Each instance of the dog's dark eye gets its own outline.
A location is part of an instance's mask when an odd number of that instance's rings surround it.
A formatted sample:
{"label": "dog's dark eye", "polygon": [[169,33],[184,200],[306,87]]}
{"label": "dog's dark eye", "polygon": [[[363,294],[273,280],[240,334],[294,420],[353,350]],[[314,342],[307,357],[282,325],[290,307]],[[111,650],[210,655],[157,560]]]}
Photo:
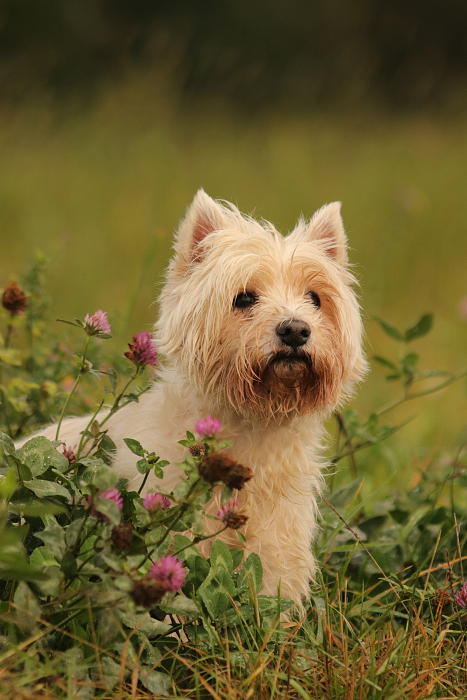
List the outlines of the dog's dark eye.
{"label": "dog's dark eye", "polygon": [[235,297],[233,301],[233,307],[242,309],[250,307],[256,303],[257,299],[257,295],[252,292],[242,292]]}
{"label": "dog's dark eye", "polygon": [[321,305],[321,301],[319,296],[316,292],[312,291],[308,291],[308,295],[313,303],[319,309]]}

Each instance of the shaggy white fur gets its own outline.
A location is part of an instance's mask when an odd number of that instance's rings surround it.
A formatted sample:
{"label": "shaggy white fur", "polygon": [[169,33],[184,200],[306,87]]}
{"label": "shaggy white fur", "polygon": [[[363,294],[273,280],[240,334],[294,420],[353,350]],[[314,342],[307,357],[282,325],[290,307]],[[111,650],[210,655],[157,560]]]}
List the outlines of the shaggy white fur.
{"label": "shaggy white fur", "polygon": [[[245,217],[233,205],[214,201],[200,189],[180,226],[161,298],[161,315],[156,327],[157,342],[167,362],[150,391],[118,413],[106,425],[118,448],[114,468],[137,487],[142,478],[135,469],[135,459],[122,440],[133,437],[171,463],[165,470],[164,489],[171,489],[179,478],[184,449],[178,443],[187,428],[193,431],[196,420],[209,414],[218,418],[224,427],[221,438],[233,441],[230,455],[253,471],[254,476],[239,494],[248,522],[245,528],[247,554],[253,551],[261,556],[265,573],[263,593],[275,594],[280,580],[282,594],[299,603],[309,589],[309,581],[317,569],[310,547],[315,533],[323,460],[319,457],[325,416],[349,395],[355,382],[362,377],[366,366],[361,347],[362,330],[358,304],[352,286],[355,281],[347,266],[346,241],[338,202],[325,206],[307,223],[302,219],[287,237],[282,237],[271,224]],[[60,436],[69,446],[77,442],[89,419],[71,419],[64,422]],[[235,533],[227,531],[221,537],[228,545],[239,546]],[[42,433],[54,439],[54,427]],[[148,488],[162,485],[157,479]]]}

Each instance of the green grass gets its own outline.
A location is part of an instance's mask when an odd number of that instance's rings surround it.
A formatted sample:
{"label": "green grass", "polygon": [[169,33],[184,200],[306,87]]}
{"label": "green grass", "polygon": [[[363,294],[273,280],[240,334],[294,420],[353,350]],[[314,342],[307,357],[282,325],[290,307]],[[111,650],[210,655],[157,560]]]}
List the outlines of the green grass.
{"label": "green grass", "polygon": [[[466,294],[467,220],[467,119],[440,121],[411,116],[390,120],[380,116],[286,118],[273,115],[257,120],[219,112],[209,104],[203,113],[176,110],[148,79],[137,78],[109,91],[88,111],[58,108],[44,100],[1,113],[0,227],[2,246],[0,281],[3,285],[21,270],[27,249],[41,248],[52,258],[51,290],[56,317],[81,316],[97,308],[107,309],[114,321],[119,316],[122,337],[153,323],[158,309],[154,305],[170,253],[172,231],[200,185],[211,195],[236,202],[242,210],[272,220],[283,232],[290,229],[301,212],[309,216],[323,203],[338,199],[343,202],[343,215],[352,249],[350,256],[360,280],[369,354],[379,354],[385,339],[371,317],[376,314],[404,327],[427,310],[435,313],[435,330],[423,348],[426,368],[461,370],[467,339],[467,322],[458,315],[458,302]],[[464,440],[466,381],[424,404],[423,415],[408,426],[402,436],[389,443],[398,449],[392,470],[379,463],[376,484],[382,483],[395,469],[407,471],[407,465],[440,454],[444,445]],[[391,388],[375,380],[362,385],[355,404],[362,412],[391,398]],[[406,418],[421,409],[416,401],[407,410]]]}
{"label": "green grass", "polygon": [[[85,500],[90,487],[94,497],[116,484],[117,476],[96,457],[108,460],[112,445],[96,425],[88,440],[104,449],[71,466],[43,437],[18,452],[4,433],[0,437],[0,696],[8,700],[100,698],[122,700],[162,697],[227,700],[297,700],[415,700],[467,698],[466,649],[466,610],[453,599],[465,582],[464,565],[467,555],[467,458],[461,441],[445,439],[442,450],[414,440],[404,451],[405,427],[396,443],[387,424],[403,423],[414,402],[410,397],[431,381],[444,383],[446,376],[425,379],[417,371],[413,350],[421,350],[421,367],[426,366],[425,349],[431,350],[430,318],[426,317],[398,344],[386,334],[377,353],[395,360],[402,358],[391,394],[398,396],[391,411],[369,404],[381,417],[380,423],[346,410],[329,424],[335,438],[329,452],[349,457],[335,459],[321,507],[320,533],[315,548],[321,570],[302,609],[282,620],[279,612],[289,610],[290,601],[257,595],[262,574],[259,557],[253,554],[237,569],[239,552],[217,543],[209,560],[200,562],[177,529],[176,518],[189,518],[189,494],[165,514],[161,511],[153,522],[132,494],[125,493],[124,517],[138,535],[124,551],[114,542],[112,525],[118,526],[121,517],[115,503],[99,504],[112,523],[92,519]],[[2,431],[17,436],[61,414],[70,375],[77,376],[71,353],[83,353],[83,330],[43,322],[48,303],[42,284],[42,263],[40,257],[20,281],[32,294],[23,317],[0,313],[1,331],[12,344],[1,352]],[[157,601],[149,614],[133,604],[134,586],[143,584],[149,556],[162,556],[170,545],[190,570],[184,593],[197,592],[195,606],[182,595]],[[124,339],[118,336],[109,341],[90,340],[89,357],[95,369],[116,367],[119,387],[125,386],[130,364],[123,356]],[[103,397],[112,402],[109,379],[86,375],[69,406],[76,413],[86,412]],[[454,385],[445,392],[446,415],[440,425],[459,412]],[[382,395],[376,371],[368,381],[368,397]],[[196,459],[186,456],[187,476],[199,483]],[[145,470],[151,458],[137,442],[130,449],[140,457]],[[81,315],[70,299],[70,316]],[[164,526],[178,533],[168,539]],[[432,402],[431,395],[416,400]],[[410,450],[412,462],[403,461]]]}

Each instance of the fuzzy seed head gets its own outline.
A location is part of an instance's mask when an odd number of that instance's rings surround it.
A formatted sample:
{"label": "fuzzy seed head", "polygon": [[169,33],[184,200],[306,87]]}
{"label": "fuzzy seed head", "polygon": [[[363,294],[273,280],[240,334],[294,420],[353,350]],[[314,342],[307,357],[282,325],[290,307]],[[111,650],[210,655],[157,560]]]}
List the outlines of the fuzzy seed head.
{"label": "fuzzy seed head", "polygon": [[210,484],[221,482],[232,489],[242,489],[246,482],[252,478],[253,474],[249,468],[242,465],[229,456],[222,453],[216,452],[204,458],[199,465],[198,470],[201,477]]}
{"label": "fuzzy seed head", "polygon": [[23,314],[28,304],[28,299],[26,295],[19,285],[14,281],[5,287],[2,297],[2,306],[9,311],[11,316],[19,314]]}

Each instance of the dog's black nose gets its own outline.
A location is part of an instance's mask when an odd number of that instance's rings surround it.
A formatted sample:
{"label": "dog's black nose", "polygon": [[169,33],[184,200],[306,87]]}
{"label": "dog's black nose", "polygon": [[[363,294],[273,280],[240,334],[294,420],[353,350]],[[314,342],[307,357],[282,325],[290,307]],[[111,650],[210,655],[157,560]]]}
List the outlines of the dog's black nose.
{"label": "dog's black nose", "polygon": [[283,343],[293,348],[299,347],[305,344],[311,334],[311,331],[309,325],[303,321],[293,319],[289,319],[282,322],[276,326],[276,332]]}

